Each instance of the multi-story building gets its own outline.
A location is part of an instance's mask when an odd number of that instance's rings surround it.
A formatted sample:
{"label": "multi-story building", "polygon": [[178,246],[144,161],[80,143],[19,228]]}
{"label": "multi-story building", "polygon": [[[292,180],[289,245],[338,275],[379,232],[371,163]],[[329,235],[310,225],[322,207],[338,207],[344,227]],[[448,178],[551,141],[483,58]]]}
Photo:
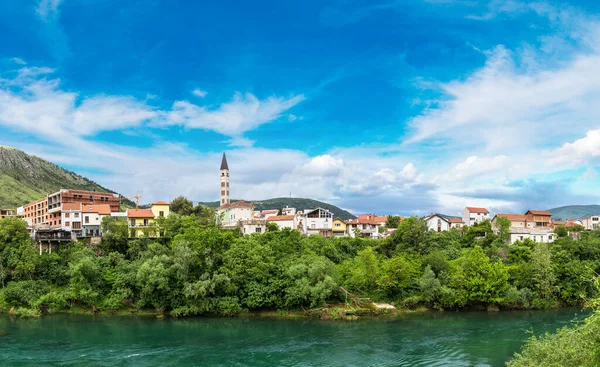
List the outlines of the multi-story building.
{"label": "multi-story building", "polygon": [[110,206],[111,211],[118,211],[120,206],[120,199],[118,194],[78,190],[62,189],[55,193],[47,195],[46,197],[23,206],[23,212],[24,218],[32,227],[43,225],[49,228],[58,229],[62,229],[62,216],[61,212],[63,204],[105,204]]}
{"label": "multi-story building", "polygon": [[220,205],[230,204],[230,184],[229,169],[225,153],[223,153],[222,160],[220,168]]}
{"label": "multi-story building", "polygon": [[466,207],[463,211],[462,216],[462,220],[466,226],[472,226],[486,220],[490,219],[489,212],[486,208],[472,207]]}
{"label": "multi-story building", "polygon": [[332,233],[333,237],[343,237],[348,235],[346,222],[345,222],[339,218],[335,218],[332,223]]}
{"label": "multi-story building", "polygon": [[535,223],[535,227],[550,227],[551,219],[552,215],[550,212],[541,210],[529,210],[524,214],[530,218],[529,220],[533,221]]}
{"label": "multi-story building", "polygon": [[278,216],[270,216],[270,217],[266,219],[267,223],[274,223],[278,225],[279,229],[289,228],[293,230],[297,229],[298,217],[299,216],[293,215],[282,215]]}
{"label": "multi-story building", "polygon": [[60,217],[61,229],[62,231],[71,233],[71,238],[83,237],[82,216],[82,209],[80,203],[65,203],[61,205]]}
{"label": "multi-story building", "polygon": [[332,227],[333,213],[326,209],[317,207],[316,209],[312,210],[305,210],[302,219],[301,223],[299,223],[299,227],[301,226],[303,233],[308,235],[319,234],[328,237],[332,237]]}
{"label": "multi-story building", "polygon": [[587,217],[581,219],[581,224],[585,229],[589,230],[593,230],[600,229],[600,214],[596,215],[594,215]]}
{"label": "multi-story building", "polygon": [[245,235],[249,235],[255,233],[265,233],[267,230],[267,225],[266,227],[267,220],[263,219],[256,219],[252,218],[254,219],[240,220],[238,223],[241,232]]}
{"label": "multi-story building", "polygon": [[376,219],[376,215],[372,214],[364,214],[366,215],[361,215],[355,219],[346,221],[346,231],[349,236],[354,237],[358,236],[360,237],[375,238],[379,238],[379,223]]}
{"label": "multi-story building", "polygon": [[222,204],[217,210],[217,217],[220,224],[224,227],[234,228],[238,226],[240,220],[249,220],[254,218],[254,205],[243,201],[237,201],[237,202]]}
{"label": "multi-story building", "polygon": [[16,210],[10,209],[0,209],[0,219],[2,219],[8,217],[13,217],[17,215]]}
{"label": "multi-story building", "polygon": [[101,237],[101,224],[104,217],[111,216],[111,209],[109,205],[105,204],[98,205],[81,205],[82,219],[82,232],[83,237]]}
{"label": "multi-story building", "polygon": [[496,214],[492,220],[492,227],[494,232],[498,233],[498,218],[503,217],[510,221],[509,235],[510,235],[510,244],[526,239],[530,239],[536,242],[546,242],[550,243],[554,241],[555,237],[551,223],[551,213],[546,211],[534,210],[528,210],[524,215],[516,214]]}

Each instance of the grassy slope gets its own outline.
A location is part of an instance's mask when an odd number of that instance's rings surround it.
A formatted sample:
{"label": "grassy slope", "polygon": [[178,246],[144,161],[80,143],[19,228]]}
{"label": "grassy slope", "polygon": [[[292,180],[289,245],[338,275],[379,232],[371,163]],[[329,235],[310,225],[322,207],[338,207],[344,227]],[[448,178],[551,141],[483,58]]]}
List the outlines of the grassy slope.
{"label": "grassy slope", "polygon": [[105,192],[113,192],[84,177],[37,157],[29,155],[17,149],[0,146],[0,208],[13,208],[41,198],[45,195],[63,189],[76,189]]}
{"label": "grassy slope", "polygon": [[572,205],[556,208],[550,209],[549,212],[553,214],[553,218],[561,218],[562,220],[573,219],[578,219],[589,216],[594,215],[600,214],[600,205]]}

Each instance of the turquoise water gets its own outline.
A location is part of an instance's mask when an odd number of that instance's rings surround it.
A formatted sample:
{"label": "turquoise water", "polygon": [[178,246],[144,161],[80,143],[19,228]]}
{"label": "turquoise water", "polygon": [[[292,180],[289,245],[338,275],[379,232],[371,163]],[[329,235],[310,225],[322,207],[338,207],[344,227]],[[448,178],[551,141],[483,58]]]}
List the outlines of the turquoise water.
{"label": "turquoise water", "polygon": [[257,319],[216,319],[208,318],[178,319],[162,319],[134,317],[101,317],[58,315],[45,317],[39,320],[12,319],[6,316],[0,316],[0,335],[0,366],[362,366],[503,366],[529,335],[528,330],[538,333],[555,330],[574,319],[586,316],[573,309],[554,311],[530,311],[490,313],[434,313],[391,319],[364,320],[353,322]]}

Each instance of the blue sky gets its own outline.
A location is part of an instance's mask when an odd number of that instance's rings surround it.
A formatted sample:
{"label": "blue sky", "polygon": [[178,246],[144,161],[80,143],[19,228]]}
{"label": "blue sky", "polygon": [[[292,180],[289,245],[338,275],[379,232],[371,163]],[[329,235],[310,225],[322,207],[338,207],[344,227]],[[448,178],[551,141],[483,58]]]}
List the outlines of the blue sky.
{"label": "blue sky", "polygon": [[169,200],[181,193],[196,201],[217,201],[220,153],[227,150],[232,176],[232,197],[251,200],[290,195],[325,200],[352,211],[399,214],[458,213],[465,205],[484,206],[498,212],[544,209],[566,204],[599,204],[600,122],[600,5],[593,1],[558,2],[437,0],[369,1],[190,1],[40,0],[0,2],[0,142],[41,156],[127,195],[140,191],[144,201]]}

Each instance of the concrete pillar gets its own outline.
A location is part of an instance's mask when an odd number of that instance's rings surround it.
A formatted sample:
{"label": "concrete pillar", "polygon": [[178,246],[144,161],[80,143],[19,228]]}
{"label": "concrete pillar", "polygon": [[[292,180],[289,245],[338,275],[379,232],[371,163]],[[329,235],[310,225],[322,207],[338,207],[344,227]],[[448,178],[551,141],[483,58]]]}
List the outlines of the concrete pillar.
{"label": "concrete pillar", "polygon": [[39,245],[39,255],[42,255],[42,243],[40,240]]}

